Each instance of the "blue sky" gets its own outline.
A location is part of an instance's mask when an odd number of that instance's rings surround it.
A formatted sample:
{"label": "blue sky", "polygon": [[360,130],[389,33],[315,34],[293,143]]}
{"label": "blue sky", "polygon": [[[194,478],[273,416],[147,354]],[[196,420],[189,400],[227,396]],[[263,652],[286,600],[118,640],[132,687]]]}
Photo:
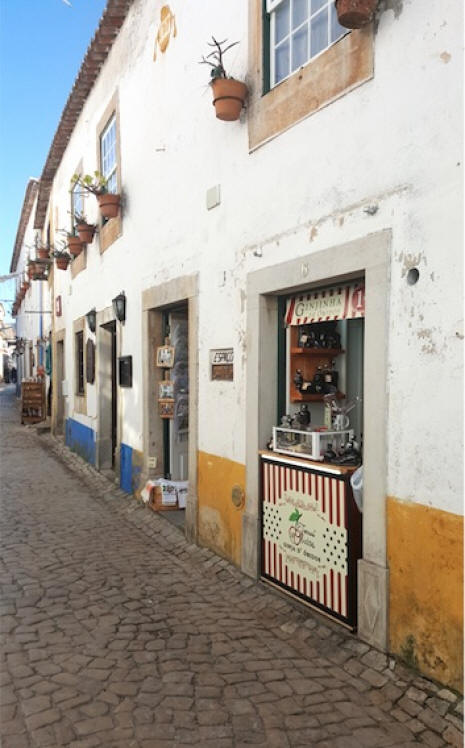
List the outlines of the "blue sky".
{"label": "blue sky", "polygon": [[[87,48],[106,4],[106,0],[18,0],[0,0],[0,275],[8,272],[21,209],[27,182],[30,177],[40,177],[59,119]],[[12,299],[14,291],[13,283],[0,283],[0,299]],[[5,304],[6,311],[10,311],[10,305]]]}

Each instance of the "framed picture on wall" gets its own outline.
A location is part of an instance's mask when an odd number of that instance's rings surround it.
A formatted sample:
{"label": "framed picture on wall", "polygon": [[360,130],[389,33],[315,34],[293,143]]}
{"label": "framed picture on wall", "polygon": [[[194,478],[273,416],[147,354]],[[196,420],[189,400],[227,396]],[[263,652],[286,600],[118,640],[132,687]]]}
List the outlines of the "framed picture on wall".
{"label": "framed picture on wall", "polygon": [[170,400],[174,398],[174,382],[169,380],[164,380],[159,382],[159,392],[158,396],[160,400]]}
{"label": "framed picture on wall", "polygon": [[175,350],[173,346],[165,345],[157,347],[156,352],[156,365],[159,367],[172,368],[174,364],[174,354]]}
{"label": "framed picture on wall", "polygon": [[162,418],[170,418],[168,419],[174,418],[174,400],[158,400],[159,408],[159,416]]}

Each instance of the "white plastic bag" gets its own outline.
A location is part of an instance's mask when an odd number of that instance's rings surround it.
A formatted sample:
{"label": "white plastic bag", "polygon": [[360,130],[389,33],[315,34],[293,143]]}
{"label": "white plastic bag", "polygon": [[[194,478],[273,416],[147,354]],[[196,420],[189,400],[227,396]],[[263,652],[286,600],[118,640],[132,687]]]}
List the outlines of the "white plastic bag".
{"label": "white plastic bag", "polygon": [[360,512],[364,511],[363,510],[363,464],[351,475],[350,480],[351,485],[355,502]]}

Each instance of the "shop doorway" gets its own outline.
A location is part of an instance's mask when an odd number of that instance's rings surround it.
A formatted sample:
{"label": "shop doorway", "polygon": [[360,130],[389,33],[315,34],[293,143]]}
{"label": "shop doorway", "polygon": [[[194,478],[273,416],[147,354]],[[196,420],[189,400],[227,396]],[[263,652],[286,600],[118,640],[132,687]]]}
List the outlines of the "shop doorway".
{"label": "shop doorway", "polygon": [[57,397],[56,401],[57,405],[56,418],[56,432],[59,436],[64,434],[65,406],[65,400],[63,392],[63,382],[65,377],[64,364],[64,340],[58,340],[56,347],[56,377]]}
{"label": "shop doorway", "polygon": [[116,321],[112,320],[99,326],[97,343],[98,351],[98,392],[99,414],[98,450],[98,466],[100,470],[115,470],[117,446],[117,358]]}
{"label": "shop doorway", "polygon": [[360,476],[363,445],[364,279],[350,283],[308,290],[280,299],[278,305],[279,333],[281,354],[278,360],[278,419],[268,451],[261,454],[262,476],[262,539],[261,572],[263,579],[353,628],[357,626],[357,564],[362,555],[362,505],[355,501],[351,483],[352,475]]}
{"label": "shop doorway", "polygon": [[[163,418],[163,468],[164,478],[176,487],[178,499],[178,505],[176,510],[165,512],[164,517],[179,527],[184,529],[187,489],[188,485],[189,429],[189,391],[188,334],[188,311],[187,304],[163,311],[164,343],[173,349],[172,366],[163,370],[162,388],[166,387],[168,393],[171,397],[166,400],[168,416]],[[160,402],[159,412],[161,415],[163,406]]]}
{"label": "shop doorway", "polygon": [[189,399],[188,341],[188,317],[187,306],[166,313],[166,322],[170,343],[174,349],[174,364],[170,373],[170,378],[172,383],[174,403],[173,408],[173,417],[165,420],[164,449],[165,463],[164,467],[165,477],[175,481],[187,481],[188,477]]}
{"label": "shop doorway", "polygon": [[[171,508],[167,511],[162,510],[153,496],[149,501],[150,507],[182,528],[189,542],[197,543],[198,389],[198,323],[199,315],[198,292],[198,279],[196,274],[178,277],[142,291],[143,369],[143,429],[144,457],[143,480],[159,486],[157,494],[161,500],[160,482],[166,482],[168,474],[174,480],[182,477],[184,486],[181,498],[182,508]],[[165,354],[170,358],[170,350],[173,354],[172,364],[167,366]]]}

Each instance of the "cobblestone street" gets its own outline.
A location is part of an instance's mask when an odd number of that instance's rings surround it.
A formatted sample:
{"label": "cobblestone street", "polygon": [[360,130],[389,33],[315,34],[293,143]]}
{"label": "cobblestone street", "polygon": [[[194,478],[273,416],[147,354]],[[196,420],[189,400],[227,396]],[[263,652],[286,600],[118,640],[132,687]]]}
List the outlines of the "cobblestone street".
{"label": "cobblestone street", "polygon": [[318,745],[322,748],[462,745],[462,701],[451,691],[434,684],[363,643],[342,628],[311,611],[296,606],[262,584],[256,584],[210,552],[188,544],[179,530],[119,490],[49,435],[38,436],[34,427],[21,427],[12,385],[0,390],[2,646],[1,748],[25,748],[31,746],[111,746],[151,748],[194,744],[222,748],[256,745],[277,748]]}

